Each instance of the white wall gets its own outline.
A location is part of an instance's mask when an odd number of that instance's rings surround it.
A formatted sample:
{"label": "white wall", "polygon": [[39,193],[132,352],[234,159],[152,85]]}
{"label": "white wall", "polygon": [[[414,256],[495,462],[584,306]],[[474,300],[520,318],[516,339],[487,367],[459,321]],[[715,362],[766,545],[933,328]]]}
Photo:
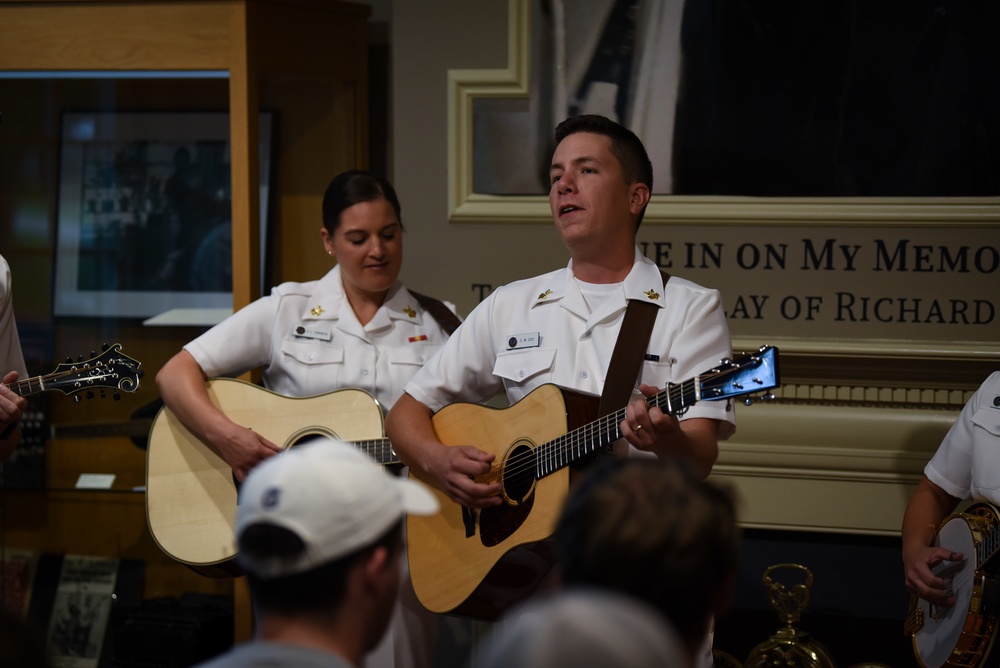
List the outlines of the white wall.
{"label": "white wall", "polygon": [[392,18],[392,180],[401,199],[407,232],[402,280],[410,287],[456,303],[464,316],[479,302],[472,283],[500,284],[557,268],[569,260],[551,225],[525,224],[449,224],[447,205],[447,77],[449,69],[507,67],[507,2],[503,0],[394,0]]}

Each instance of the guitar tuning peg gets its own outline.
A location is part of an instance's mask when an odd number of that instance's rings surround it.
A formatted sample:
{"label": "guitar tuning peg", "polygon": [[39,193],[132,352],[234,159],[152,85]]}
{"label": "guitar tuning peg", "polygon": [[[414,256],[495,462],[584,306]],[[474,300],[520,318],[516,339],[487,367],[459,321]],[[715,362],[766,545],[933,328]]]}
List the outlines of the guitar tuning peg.
{"label": "guitar tuning peg", "polygon": [[87,399],[93,399],[94,397],[95,396],[93,391],[89,390],[88,390],[86,394]]}
{"label": "guitar tuning peg", "polygon": [[114,402],[115,401],[119,401],[121,398],[120,392],[116,391],[112,394]]}
{"label": "guitar tuning peg", "polygon": [[66,363],[72,363],[73,359],[69,356],[67,356],[65,360]]}
{"label": "guitar tuning peg", "polygon": [[750,406],[754,403],[754,399],[750,396],[746,396],[743,401],[744,405],[749,406]]}
{"label": "guitar tuning peg", "polygon": [[767,393],[761,396],[762,401],[768,402],[773,401],[777,398],[775,394],[771,393]]}
{"label": "guitar tuning peg", "polygon": [[106,342],[102,344],[102,352],[105,351],[106,351],[110,348],[109,344],[107,344]]}
{"label": "guitar tuning peg", "polygon": [[106,398],[106,392],[102,387],[99,392],[100,396],[102,399]]}
{"label": "guitar tuning peg", "polygon": [[81,402],[81,398],[79,394],[75,394],[73,397],[73,399],[75,403],[79,403]]}

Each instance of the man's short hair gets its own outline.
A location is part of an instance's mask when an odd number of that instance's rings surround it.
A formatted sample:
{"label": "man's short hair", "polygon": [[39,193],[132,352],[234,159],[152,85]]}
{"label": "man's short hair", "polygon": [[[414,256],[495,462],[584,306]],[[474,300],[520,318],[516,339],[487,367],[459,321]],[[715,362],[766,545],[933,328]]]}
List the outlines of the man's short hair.
{"label": "man's short hair", "polygon": [[623,591],[649,603],[665,614],[685,640],[693,642],[705,634],[705,625],[721,602],[722,588],[736,572],[739,540],[734,498],[727,490],[700,478],[679,462],[640,458],[624,460],[605,458],[570,494],[556,528],[558,564],[567,585],[590,585]]}
{"label": "man's short hair", "polygon": [[[652,193],[653,183],[653,168],[647,152],[641,140],[631,131],[618,123],[600,115],[581,115],[568,118],[558,124],[555,130],[555,141],[557,145],[570,135],[580,133],[588,133],[606,136],[610,139],[612,152],[621,164],[623,175],[627,183],[644,183]],[[645,209],[639,213],[636,227],[641,223]]]}
{"label": "man's short hair", "polygon": [[[349,572],[356,562],[364,555],[378,547],[386,547],[391,557],[403,549],[402,526],[404,521],[400,520],[369,545],[304,572],[282,577],[262,578],[251,572],[247,574],[248,582],[255,604],[268,613],[283,615],[315,614],[337,609],[344,600]],[[294,559],[299,553],[307,549],[301,538],[287,528],[267,523],[259,523],[247,528],[241,536],[240,549],[252,558],[265,559],[279,557]]]}

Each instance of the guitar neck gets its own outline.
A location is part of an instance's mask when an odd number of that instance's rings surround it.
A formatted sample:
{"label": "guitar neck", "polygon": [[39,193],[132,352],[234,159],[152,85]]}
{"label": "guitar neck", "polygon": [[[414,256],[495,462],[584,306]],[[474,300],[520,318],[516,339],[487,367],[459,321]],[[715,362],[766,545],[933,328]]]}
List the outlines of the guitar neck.
{"label": "guitar neck", "polygon": [[[540,446],[537,450],[535,468],[535,477],[539,479],[556,471],[614,442],[623,436],[619,425],[625,419],[627,408],[622,408]],[[697,380],[693,379],[680,384],[670,384],[662,391],[645,399],[648,407],[658,407],[665,413],[675,413],[682,412],[697,401],[692,391],[690,396],[685,395],[683,388],[687,385],[694,386]]]}
{"label": "guitar neck", "polygon": [[371,457],[380,465],[396,465],[402,463],[392,448],[388,438],[358,440],[350,442]]}
{"label": "guitar neck", "polygon": [[[647,406],[660,408],[663,413],[680,415],[699,401],[715,401],[748,394],[778,385],[777,348],[765,346],[756,353],[734,360],[723,360],[719,366],[676,384],[670,383],[661,391],[645,399]],[[625,407],[540,446],[535,455],[535,478],[540,479],[621,438],[620,424],[627,417]]]}

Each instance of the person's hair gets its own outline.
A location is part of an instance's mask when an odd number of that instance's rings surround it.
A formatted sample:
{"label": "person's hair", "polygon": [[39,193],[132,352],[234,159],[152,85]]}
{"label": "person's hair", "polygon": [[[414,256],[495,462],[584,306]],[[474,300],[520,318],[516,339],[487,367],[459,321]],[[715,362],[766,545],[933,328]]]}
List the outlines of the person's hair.
{"label": "person's hair", "polygon": [[371,172],[358,170],[351,170],[337,175],[328,186],[324,194],[322,205],[323,226],[332,235],[339,225],[341,213],[348,208],[360,203],[381,199],[385,199],[393,208],[402,225],[401,207],[395,191],[389,181]]}
{"label": "person's hair", "polygon": [[[600,115],[582,115],[568,118],[557,125],[554,134],[556,145],[572,134],[587,133],[602,135],[610,139],[612,152],[621,165],[624,178],[627,184],[644,183],[652,194],[653,182],[653,168],[647,152],[641,140],[630,130],[618,123]],[[638,216],[636,223],[636,229],[641,224],[645,210],[645,206]]]}
{"label": "person's hair", "polygon": [[663,612],[688,644],[702,640],[708,619],[715,611],[737,567],[739,539],[734,498],[728,490],[701,479],[678,462],[641,458],[622,460],[606,457],[570,494],[556,527],[557,562],[565,584],[603,587],[633,595]]}
{"label": "person's hair", "polygon": [[[255,603],[263,612],[288,616],[329,612],[337,609],[342,603],[346,593],[348,576],[353,566],[362,556],[379,547],[386,547],[391,556],[403,549],[402,534],[402,519],[369,545],[304,572],[275,578],[262,578],[252,573],[247,573],[248,583]],[[260,523],[247,527],[240,536],[239,549],[247,555],[264,559],[278,557],[293,557],[306,549],[302,539],[289,529],[268,523]]]}

